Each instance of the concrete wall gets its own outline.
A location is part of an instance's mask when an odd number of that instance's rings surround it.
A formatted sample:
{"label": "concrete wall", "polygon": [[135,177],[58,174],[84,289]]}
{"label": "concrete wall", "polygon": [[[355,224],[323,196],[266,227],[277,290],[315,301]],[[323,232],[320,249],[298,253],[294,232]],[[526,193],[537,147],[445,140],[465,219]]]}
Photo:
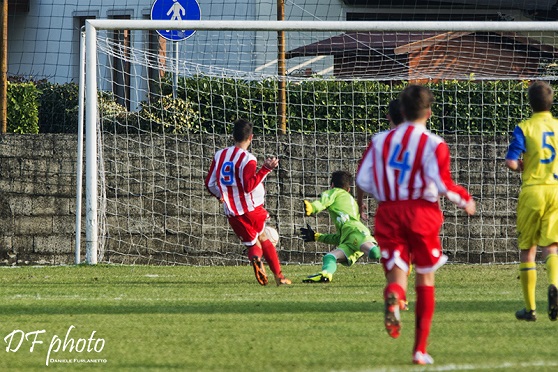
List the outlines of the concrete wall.
{"label": "concrete wall", "polygon": [[[106,241],[103,261],[121,263],[180,264],[237,264],[244,261],[243,249],[229,227],[216,200],[207,194],[203,186],[203,179],[215,149],[228,145],[228,137],[191,135],[178,137],[139,137],[134,139],[106,136],[104,158],[107,172],[118,171],[106,176],[107,209],[105,233],[100,236]],[[0,135],[0,263],[9,265],[74,263],[74,256],[76,195],[76,137],[72,135],[14,135]],[[520,179],[518,175],[508,172],[502,164],[508,137],[494,138],[447,136],[454,159],[452,167],[456,181],[467,186],[477,199],[479,215],[469,218],[447,201],[442,201],[446,221],[442,233],[444,249],[453,262],[510,262],[519,260],[515,236],[515,210]],[[319,262],[322,254],[331,248],[321,244],[304,244],[297,236],[297,230],[308,222],[322,232],[330,231],[331,225],[326,212],[312,219],[303,216],[301,199],[314,199],[328,187],[330,173],[337,169],[346,169],[354,173],[357,161],[368,141],[368,136],[335,134],[305,135],[296,134],[253,143],[254,152],[260,160],[266,154],[275,153],[281,156],[280,170],[270,175],[266,182],[267,194],[266,206],[271,216],[270,224],[278,228],[281,238],[279,247],[281,259],[287,262]],[[375,201],[369,200],[369,211],[374,212]],[[125,148],[137,153],[132,156],[124,152]]]}
{"label": "concrete wall", "polygon": [[76,174],[76,136],[42,135],[23,135],[9,134],[0,136],[0,262],[4,264],[49,264],[70,263],[73,250],[75,216]]}

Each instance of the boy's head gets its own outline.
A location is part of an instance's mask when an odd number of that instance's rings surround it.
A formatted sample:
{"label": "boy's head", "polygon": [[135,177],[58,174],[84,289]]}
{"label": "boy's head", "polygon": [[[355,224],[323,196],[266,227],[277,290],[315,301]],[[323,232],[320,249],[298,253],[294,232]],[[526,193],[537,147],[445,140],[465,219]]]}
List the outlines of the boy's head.
{"label": "boy's head", "polygon": [[550,111],[553,103],[553,99],[554,93],[552,88],[549,84],[542,81],[536,81],[529,86],[528,93],[529,101],[532,108],[534,112]]}
{"label": "boy's head", "polygon": [[336,171],[332,173],[331,179],[331,183],[333,187],[342,189],[349,190],[352,184],[352,176],[349,172],[345,171]]}
{"label": "boy's head", "polygon": [[420,85],[408,85],[401,93],[399,97],[402,113],[405,119],[409,121],[416,121],[422,119],[427,119],[431,113],[431,106],[434,101],[433,95],[428,88]]}
{"label": "boy's head", "polygon": [[234,123],[233,134],[233,138],[235,142],[243,142],[249,139],[253,132],[253,124],[245,119],[239,118]]}
{"label": "boy's head", "polygon": [[401,111],[401,107],[399,99],[394,99],[389,103],[388,107],[388,111],[387,118],[393,126],[396,126],[404,122],[404,119],[403,115]]}

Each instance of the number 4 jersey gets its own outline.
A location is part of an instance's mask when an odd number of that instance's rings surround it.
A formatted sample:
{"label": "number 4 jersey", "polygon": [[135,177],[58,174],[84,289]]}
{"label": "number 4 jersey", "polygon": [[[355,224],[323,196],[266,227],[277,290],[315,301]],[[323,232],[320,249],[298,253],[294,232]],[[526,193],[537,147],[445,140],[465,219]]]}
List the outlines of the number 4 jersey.
{"label": "number 4 jersey", "polygon": [[254,155],[247,151],[236,146],[232,146],[218,151],[215,155],[205,180],[205,185],[209,192],[219,199],[223,201],[226,216],[235,216],[242,215],[253,210],[264,203],[265,190],[262,182],[266,176],[272,170],[262,166],[257,172],[257,161]]}
{"label": "number 4 jersey", "polygon": [[357,185],[364,191],[370,194],[379,201],[399,201],[423,199],[432,202],[438,201],[439,194],[443,194],[460,208],[464,208],[468,201],[472,198],[464,187],[454,184],[450,172],[450,156],[448,147],[442,138],[429,132],[423,125],[404,123],[391,130],[376,134],[372,139],[360,163],[356,179]]}

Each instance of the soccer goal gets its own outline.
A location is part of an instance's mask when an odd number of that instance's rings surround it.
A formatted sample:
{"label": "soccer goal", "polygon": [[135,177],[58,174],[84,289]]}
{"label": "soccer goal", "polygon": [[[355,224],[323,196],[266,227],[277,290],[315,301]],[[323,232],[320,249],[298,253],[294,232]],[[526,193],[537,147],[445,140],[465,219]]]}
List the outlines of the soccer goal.
{"label": "soccer goal", "polygon": [[[88,20],[86,24],[85,81],[85,246],[88,263],[105,262],[155,264],[231,265],[245,263],[244,249],[229,227],[218,202],[205,191],[203,181],[215,150],[231,144],[231,123],[242,116],[255,124],[255,138],[251,150],[261,161],[268,153],[280,156],[280,168],[266,179],[266,206],[271,216],[269,223],[279,231],[278,252],[285,263],[318,263],[331,246],[303,242],[298,236],[299,228],[308,223],[321,232],[335,232],[326,212],[310,219],[303,214],[302,199],[314,199],[329,186],[330,173],[341,168],[354,174],[371,135],[390,126],[385,118],[388,103],[409,83],[428,84],[437,98],[428,128],[447,139],[453,158],[452,169],[458,183],[466,185],[478,201],[478,214],[470,218],[447,202],[441,200],[446,222],[441,232],[444,250],[452,262],[512,262],[518,260],[515,230],[515,213],[520,177],[505,170],[503,162],[511,129],[530,114],[526,97],[527,82],[538,79],[556,81],[556,22],[355,22],[235,21],[178,21]],[[181,42],[161,38],[156,30],[196,30],[192,36]],[[373,231],[374,201],[369,198],[370,226]]]}

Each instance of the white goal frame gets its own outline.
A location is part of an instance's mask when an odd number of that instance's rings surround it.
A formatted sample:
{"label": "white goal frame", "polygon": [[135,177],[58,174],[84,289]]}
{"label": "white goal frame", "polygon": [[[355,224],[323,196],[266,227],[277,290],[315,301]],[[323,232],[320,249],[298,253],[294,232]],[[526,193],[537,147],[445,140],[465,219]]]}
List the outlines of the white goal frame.
{"label": "white goal frame", "polygon": [[[417,31],[469,32],[475,31],[534,32],[558,32],[558,22],[537,22],[533,21],[503,22],[434,22],[430,21],[420,22],[399,22],[383,21],[379,22],[357,21],[253,21],[230,20],[172,21],[138,20],[85,20],[85,52],[81,62],[85,77],[80,76],[80,92],[85,91],[85,104],[80,100],[80,112],[85,111],[85,130],[86,134],[85,151],[85,233],[86,263],[96,265],[99,245],[98,206],[98,176],[97,123],[98,119],[97,104],[97,30],[116,30],[120,29],[143,30],[208,30],[231,31],[327,31],[347,32],[370,31],[402,31],[410,32]],[[79,261],[81,225],[78,217],[76,224],[76,261]],[[81,214],[81,196],[78,191],[76,211]],[[80,129],[77,146],[83,142],[83,134]],[[81,156],[78,160],[78,173],[81,171]],[[83,175],[77,173],[78,181]],[[85,80],[85,89],[81,86]]]}

